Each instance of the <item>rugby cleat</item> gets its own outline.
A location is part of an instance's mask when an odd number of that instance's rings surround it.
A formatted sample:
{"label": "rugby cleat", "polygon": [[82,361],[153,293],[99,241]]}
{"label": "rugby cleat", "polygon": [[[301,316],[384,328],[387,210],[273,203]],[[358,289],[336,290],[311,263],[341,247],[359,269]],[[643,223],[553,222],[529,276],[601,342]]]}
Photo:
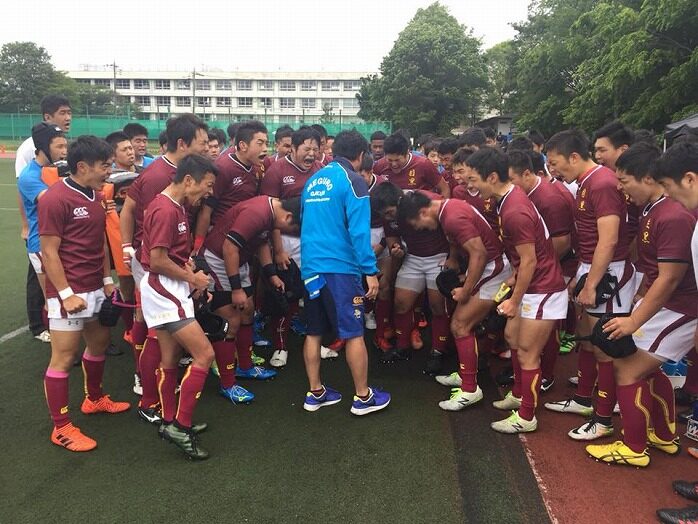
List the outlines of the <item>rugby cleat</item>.
{"label": "rugby cleat", "polygon": [[350,408],[350,412],[355,415],[360,416],[379,411],[387,407],[391,400],[391,395],[377,388],[369,388],[369,396],[365,401],[356,395],[353,398],[352,407]]}
{"label": "rugby cleat", "polygon": [[532,420],[528,421],[520,417],[517,411],[512,411],[511,415],[505,419],[491,423],[491,428],[500,433],[512,434],[521,433],[532,432],[537,429],[537,420],[534,415]]}
{"label": "rugby cleat", "polygon": [[151,424],[158,425],[162,424],[162,419],[159,405],[154,407],[144,408],[139,407],[137,411],[137,415],[143,420]]}
{"label": "rugby cleat", "polygon": [[219,387],[219,394],[225,398],[229,400],[234,404],[247,404],[251,403],[255,399],[255,395],[241,386],[237,385],[234,385],[228,388]]}
{"label": "rugby cleat", "polygon": [[654,430],[650,428],[648,431],[648,437],[647,444],[648,446],[659,450],[670,455],[675,455],[680,453],[681,449],[678,436],[671,440],[667,441],[660,439],[656,434]]}
{"label": "rugby cleat", "polygon": [[182,450],[189,459],[196,460],[204,460],[209,458],[209,453],[200,447],[196,434],[190,429],[184,429],[180,428],[174,423],[163,426],[161,433],[162,438],[174,444]]}
{"label": "rugby cleat", "polygon": [[588,441],[613,435],[614,429],[612,425],[606,425],[599,422],[592,417],[592,419],[580,426],[568,432],[568,436],[574,440],[581,441]]}
{"label": "rugby cleat", "polygon": [[134,381],[133,390],[134,394],[139,395],[137,396],[142,396],[142,386],[139,373],[135,373],[134,376]]}
{"label": "rugby cleat", "polygon": [[676,493],[685,498],[694,501],[698,501],[698,482],[690,482],[679,480],[672,482],[673,489]]}
{"label": "rugby cleat", "polygon": [[269,364],[273,367],[278,368],[283,367],[287,364],[288,354],[287,350],[280,349],[274,351],[271,358],[270,357]]}
{"label": "rugby cleat", "polygon": [[541,379],[541,384],[540,389],[542,394],[550,390],[553,386],[555,381],[554,378],[549,379],[545,378]]}
{"label": "rugby cleat", "polygon": [[253,379],[262,381],[272,379],[277,376],[277,371],[258,366],[254,366],[246,370],[244,370],[239,367],[237,367],[235,374],[236,378],[247,379]]}
{"label": "rugby cleat", "polygon": [[616,464],[640,467],[645,467],[649,465],[650,459],[649,455],[646,449],[641,452],[636,452],[631,449],[621,441],[616,441],[610,444],[598,445],[590,445],[586,446],[587,453],[597,460],[611,464]]}
{"label": "rugby cleat", "polygon": [[462,384],[462,380],[458,372],[454,372],[449,375],[440,375],[435,377],[435,380],[440,384],[448,387],[455,388],[460,388]]}
{"label": "rugby cleat", "polygon": [[334,359],[338,357],[339,353],[331,348],[332,347],[321,346],[321,359]]}
{"label": "rugby cleat", "polygon": [[304,410],[311,412],[318,411],[321,407],[330,406],[339,403],[343,397],[338,391],[323,385],[323,393],[318,396],[314,395],[311,391],[307,392],[303,406]]}
{"label": "rugby cleat", "polygon": [[254,331],[253,334],[253,346],[258,347],[270,347],[273,343],[268,339],[260,332]]}
{"label": "rugby cleat", "polygon": [[[207,423],[203,422],[204,423],[192,424],[191,429],[192,433],[196,435],[204,432],[208,427]],[[162,438],[164,438],[163,435],[164,428],[168,426],[169,424],[163,422],[163,423],[159,425],[158,430],[158,435]]]}
{"label": "rugby cleat", "polygon": [[392,348],[392,349],[382,353],[380,357],[381,363],[387,364],[396,362],[401,361],[406,361],[410,359],[410,355],[408,351],[403,349]]}
{"label": "rugby cleat", "polygon": [[307,327],[305,323],[299,316],[292,317],[291,326],[291,330],[295,333],[300,336],[305,336],[307,331]]}
{"label": "rugby cleat", "polygon": [[448,400],[439,402],[439,407],[444,410],[449,411],[459,411],[476,403],[483,399],[483,393],[479,386],[478,386],[474,392],[465,392],[460,387],[452,389],[451,395]]}
{"label": "rugby cleat", "polygon": [[126,402],[118,402],[112,401],[108,395],[103,395],[99,400],[93,401],[86,397],[81,406],[81,411],[85,414],[108,413],[118,413],[126,411],[130,408],[130,403]]}
{"label": "rugby cleat", "polygon": [[663,524],[698,524],[698,506],[691,506],[686,508],[676,509],[660,509],[656,512],[658,517]]}
{"label": "rugby cleat", "polygon": [[54,428],[50,438],[52,443],[65,448],[70,451],[79,452],[84,452],[89,451],[97,447],[96,441],[83,434],[78,427],[76,427],[71,423],[68,424],[60,428]]}
{"label": "rugby cleat", "polygon": [[251,355],[251,359],[254,366],[262,366],[264,365],[266,361],[263,357],[256,355],[254,351],[252,351]]}
{"label": "rugby cleat", "polygon": [[554,402],[545,403],[545,408],[555,412],[576,414],[588,417],[592,415],[594,409],[590,406],[586,406],[577,402],[573,398]]}
{"label": "rugby cleat", "polygon": [[383,352],[387,352],[393,348],[393,346],[388,339],[388,338],[377,336],[374,339],[374,345],[379,351]]}
{"label": "rugby cleat", "polygon": [[427,375],[437,375],[442,372],[443,362],[443,355],[440,351],[432,350],[429,354],[427,358],[426,364],[423,372]]}
{"label": "rugby cleat", "polygon": [[51,336],[49,331],[48,330],[44,330],[39,334],[34,336],[34,338],[44,343],[50,343],[51,341]]}
{"label": "rugby cleat", "polygon": [[503,399],[495,401],[491,404],[497,409],[508,411],[512,410],[517,410],[521,407],[522,399],[523,398],[515,397],[510,390]]}
{"label": "rugby cleat", "polygon": [[576,374],[575,376],[568,377],[568,384],[571,386],[576,387],[578,386],[579,378]]}
{"label": "rugby cleat", "polygon": [[365,324],[365,328],[369,330],[375,330],[377,326],[376,320],[375,317],[375,313],[372,311],[365,313],[364,318]]}

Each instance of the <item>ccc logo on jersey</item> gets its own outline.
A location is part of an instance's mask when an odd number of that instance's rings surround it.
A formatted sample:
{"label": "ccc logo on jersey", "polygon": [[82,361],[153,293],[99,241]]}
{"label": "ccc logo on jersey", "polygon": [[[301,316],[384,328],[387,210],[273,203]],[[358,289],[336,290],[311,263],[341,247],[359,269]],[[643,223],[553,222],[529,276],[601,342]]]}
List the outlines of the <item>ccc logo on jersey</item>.
{"label": "ccc logo on jersey", "polygon": [[178,228],[178,232],[181,234],[185,233],[187,231],[187,227],[186,222],[180,222],[177,227]]}
{"label": "ccc logo on jersey", "polygon": [[290,185],[295,183],[295,177],[293,176],[284,176],[282,182],[285,185]]}
{"label": "ccc logo on jersey", "polygon": [[73,209],[73,215],[77,218],[87,218],[89,217],[89,213],[86,207],[78,207]]}
{"label": "ccc logo on jersey", "polygon": [[234,186],[238,186],[243,184],[243,178],[241,177],[235,177],[232,182],[233,187]]}

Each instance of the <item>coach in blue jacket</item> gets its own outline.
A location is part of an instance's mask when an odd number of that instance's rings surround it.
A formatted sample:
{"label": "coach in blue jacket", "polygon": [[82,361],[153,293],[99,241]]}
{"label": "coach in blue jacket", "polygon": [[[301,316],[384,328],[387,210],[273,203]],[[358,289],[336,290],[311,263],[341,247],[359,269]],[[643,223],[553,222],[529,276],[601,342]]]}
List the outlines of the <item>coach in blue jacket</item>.
{"label": "coach in blue jacket", "polygon": [[[308,327],[304,347],[304,358],[310,388],[306,395],[303,409],[311,411],[340,402],[342,394],[323,384],[320,377],[320,351],[322,334],[332,333],[346,341],[346,357],[355,384],[355,393],[350,411],[356,415],[363,415],[386,408],[391,399],[388,393],[369,387],[367,378],[368,358],[364,338],[364,298],[374,299],[378,292],[377,267],[370,239],[370,203],[367,184],[356,172],[368,148],[368,142],[359,132],[351,130],[339,132],[333,146],[334,160],[306,181],[301,198],[302,213],[301,242],[302,276],[306,290],[304,304]],[[368,291],[364,296],[362,276],[366,276]]]}

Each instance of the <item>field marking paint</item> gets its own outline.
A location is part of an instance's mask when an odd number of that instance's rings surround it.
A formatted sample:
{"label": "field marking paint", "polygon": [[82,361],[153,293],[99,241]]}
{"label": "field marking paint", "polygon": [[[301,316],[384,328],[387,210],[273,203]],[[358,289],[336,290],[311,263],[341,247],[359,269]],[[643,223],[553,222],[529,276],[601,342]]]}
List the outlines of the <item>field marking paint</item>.
{"label": "field marking paint", "polygon": [[543,480],[537,468],[531,451],[528,445],[527,439],[525,435],[519,433],[519,437],[522,443],[529,464],[539,487],[544,504],[552,524],[559,524],[559,521],[553,513],[548,494],[548,489]]}
{"label": "field marking paint", "polygon": [[15,183],[0,183],[0,186],[5,187],[9,187],[11,186],[16,187],[17,185],[16,181]]}
{"label": "field marking paint", "polygon": [[0,339],[0,344],[1,344],[14,338],[29,331],[29,325],[24,325],[26,326],[21,327],[3,335]]}
{"label": "field marking paint", "polygon": [[0,207],[0,211],[14,211],[16,212],[20,210],[17,208],[8,208]]}

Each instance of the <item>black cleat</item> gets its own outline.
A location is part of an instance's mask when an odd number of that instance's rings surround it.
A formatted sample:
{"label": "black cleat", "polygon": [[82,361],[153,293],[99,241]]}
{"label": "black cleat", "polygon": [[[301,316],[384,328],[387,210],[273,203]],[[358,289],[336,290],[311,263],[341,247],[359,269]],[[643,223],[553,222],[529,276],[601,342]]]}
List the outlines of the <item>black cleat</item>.
{"label": "black cleat", "polygon": [[406,350],[402,349],[393,348],[382,353],[380,359],[381,363],[393,363],[399,361],[405,361],[410,359],[410,355]]}
{"label": "black cleat", "polygon": [[692,408],[685,410],[677,413],[676,417],[678,422],[683,424],[687,424],[688,422],[688,418],[692,417],[693,412]]}
{"label": "black cleat", "polygon": [[192,429],[184,429],[180,428],[175,423],[164,425],[160,433],[163,439],[173,443],[183,451],[187,457],[193,460],[204,460],[209,458],[209,453],[200,447],[197,436]]}
{"label": "black cleat", "polygon": [[543,378],[541,382],[541,384],[540,388],[542,393],[544,393],[550,390],[554,384],[555,381],[554,378],[550,379]]}
{"label": "black cleat", "polygon": [[137,411],[138,416],[144,421],[154,425],[159,425],[162,423],[162,419],[159,406],[144,409],[139,407]]}
{"label": "black cleat", "polygon": [[495,381],[499,387],[504,387],[508,386],[514,383],[514,379],[513,368],[509,366],[505,368],[495,376]]}
{"label": "black cleat", "polygon": [[[197,435],[204,432],[208,428],[207,423],[203,422],[198,424],[192,424],[191,430],[194,435]],[[163,434],[164,428],[169,425],[163,422],[159,425],[158,429],[158,433],[161,438],[165,438]]]}
{"label": "black cleat", "polygon": [[441,374],[442,370],[443,360],[443,354],[438,351],[431,351],[427,359],[426,364],[424,370],[424,374],[429,375],[437,375]]}
{"label": "black cleat", "polygon": [[672,485],[675,492],[683,497],[693,501],[698,501],[698,482],[691,482],[678,480],[673,482]]}
{"label": "black cleat", "polygon": [[659,509],[656,513],[661,522],[665,524],[695,524],[698,520],[698,506],[691,506],[686,508],[676,509]]}
{"label": "black cleat", "polygon": [[694,401],[698,400],[698,396],[694,394],[687,392],[684,387],[674,390],[675,397],[675,401],[676,405],[687,406],[693,406]]}

